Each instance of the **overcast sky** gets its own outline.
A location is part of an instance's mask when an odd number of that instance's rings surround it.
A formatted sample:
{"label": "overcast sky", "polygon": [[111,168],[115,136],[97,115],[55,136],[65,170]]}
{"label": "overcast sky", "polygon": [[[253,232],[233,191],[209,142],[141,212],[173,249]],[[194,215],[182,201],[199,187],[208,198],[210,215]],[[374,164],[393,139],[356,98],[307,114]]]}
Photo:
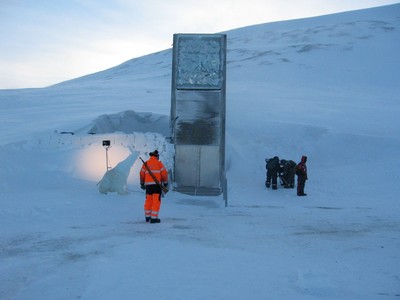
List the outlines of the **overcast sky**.
{"label": "overcast sky", "polygon": [[43,87],[113,67],[130,59],[166,49],[171,47],[173,33],[216,33],[245,26],[275,21],[302,18],[397,3],[399,1],[377,0],[195,0],[30,0],[0,0],[0,89],[12,88]]}

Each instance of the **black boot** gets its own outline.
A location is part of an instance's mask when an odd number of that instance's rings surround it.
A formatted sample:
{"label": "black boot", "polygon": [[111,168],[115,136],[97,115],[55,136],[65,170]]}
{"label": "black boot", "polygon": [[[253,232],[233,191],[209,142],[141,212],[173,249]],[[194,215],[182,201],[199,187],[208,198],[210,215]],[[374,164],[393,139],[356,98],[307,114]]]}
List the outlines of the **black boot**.
{"label": "black boot", "polygon": [[152,218],[151,217],[150,223],[159,223],[162,221],[158,218],[154,218],[156,219]]}
{"label": "black boot", "polygon": [[150,222],[151,217],[150,219],[150,217],[145,217],[145,221],[148,222]]}

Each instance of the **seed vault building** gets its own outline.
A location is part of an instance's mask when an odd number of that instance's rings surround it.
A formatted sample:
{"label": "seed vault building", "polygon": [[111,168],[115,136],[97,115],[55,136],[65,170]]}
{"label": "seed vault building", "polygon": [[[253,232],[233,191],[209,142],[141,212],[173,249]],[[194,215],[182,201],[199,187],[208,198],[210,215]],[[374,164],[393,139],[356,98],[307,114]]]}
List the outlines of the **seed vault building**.
{"label": "seed vault building", "polygon": [[225,128],[226,106],[226,34],[174,34],[173,41],[172,80],[171,101],[171,135],[175,150],[173,181],[174,190],[193,195],[218,195],[226,191],[225,162]]}

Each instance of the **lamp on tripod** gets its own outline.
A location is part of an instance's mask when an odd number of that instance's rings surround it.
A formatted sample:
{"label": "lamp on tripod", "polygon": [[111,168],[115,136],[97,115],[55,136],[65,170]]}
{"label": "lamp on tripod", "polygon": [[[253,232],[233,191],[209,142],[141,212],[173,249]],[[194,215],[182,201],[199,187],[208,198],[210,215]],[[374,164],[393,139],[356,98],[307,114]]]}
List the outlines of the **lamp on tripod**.
{"label": "lamp on tripod", "polygon": [[108,150],[111,146],[110,145],[110,140],[103,140],[102,143],[103,147],[105,147],[106,153],[106,170],[107,172],[110,168],[111,170],[111,167],[109,167],[108,158]]}

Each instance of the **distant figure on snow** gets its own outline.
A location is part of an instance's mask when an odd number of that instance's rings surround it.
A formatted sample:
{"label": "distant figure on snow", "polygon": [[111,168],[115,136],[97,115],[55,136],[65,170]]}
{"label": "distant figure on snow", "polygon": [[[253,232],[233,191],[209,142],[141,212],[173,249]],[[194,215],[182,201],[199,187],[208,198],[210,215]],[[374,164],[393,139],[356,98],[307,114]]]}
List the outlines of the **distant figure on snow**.
{"label": "distant figure on snow", "polygon": [[279,176],[282,182],[282,185],[286,188],[294,188],[295,177],[295,173],[296,163],[292,160],[288,160],[282,159],[280,162],[280,167]]}
{"label": "distant figure on snow", "polygon": [[[140,171],[140,184],[142,189],[146,191],[146,197],[144,205],[145,218],[146,222],[155,223],[160,223],[161,221],[159,218],[159,212],[161,204],[162,185],[167,192],[168,182],[168,172],[161,161],[159,159],[159,153],[157,149],[149,154],[150,158],[143,165]],[[158,181],[159,184],[155,183]],[[154,180],[153,175],[155,178]]]}
{"label": "distant figure on snow", "polygon": [[279,158],[280,157],[276,156],[274,157],[269,159],[265,159],[267,172],[266,173],[266,180],[265,184],[267,188],[271,188],[271,181],[272,183],[272,189],[276,190],[277,188],[277,181],[280,165]]}
{"label": "distant figure on snow", "polygon": [[298,176],[297,185],[297,196],[305,196],[308,195],[304,193],[304,189],[306,180],[308,179],[306,161],[307,163],[307,156],[302,156],[301,161],[301,162],[297,164],[296,169],[296,175]]}

